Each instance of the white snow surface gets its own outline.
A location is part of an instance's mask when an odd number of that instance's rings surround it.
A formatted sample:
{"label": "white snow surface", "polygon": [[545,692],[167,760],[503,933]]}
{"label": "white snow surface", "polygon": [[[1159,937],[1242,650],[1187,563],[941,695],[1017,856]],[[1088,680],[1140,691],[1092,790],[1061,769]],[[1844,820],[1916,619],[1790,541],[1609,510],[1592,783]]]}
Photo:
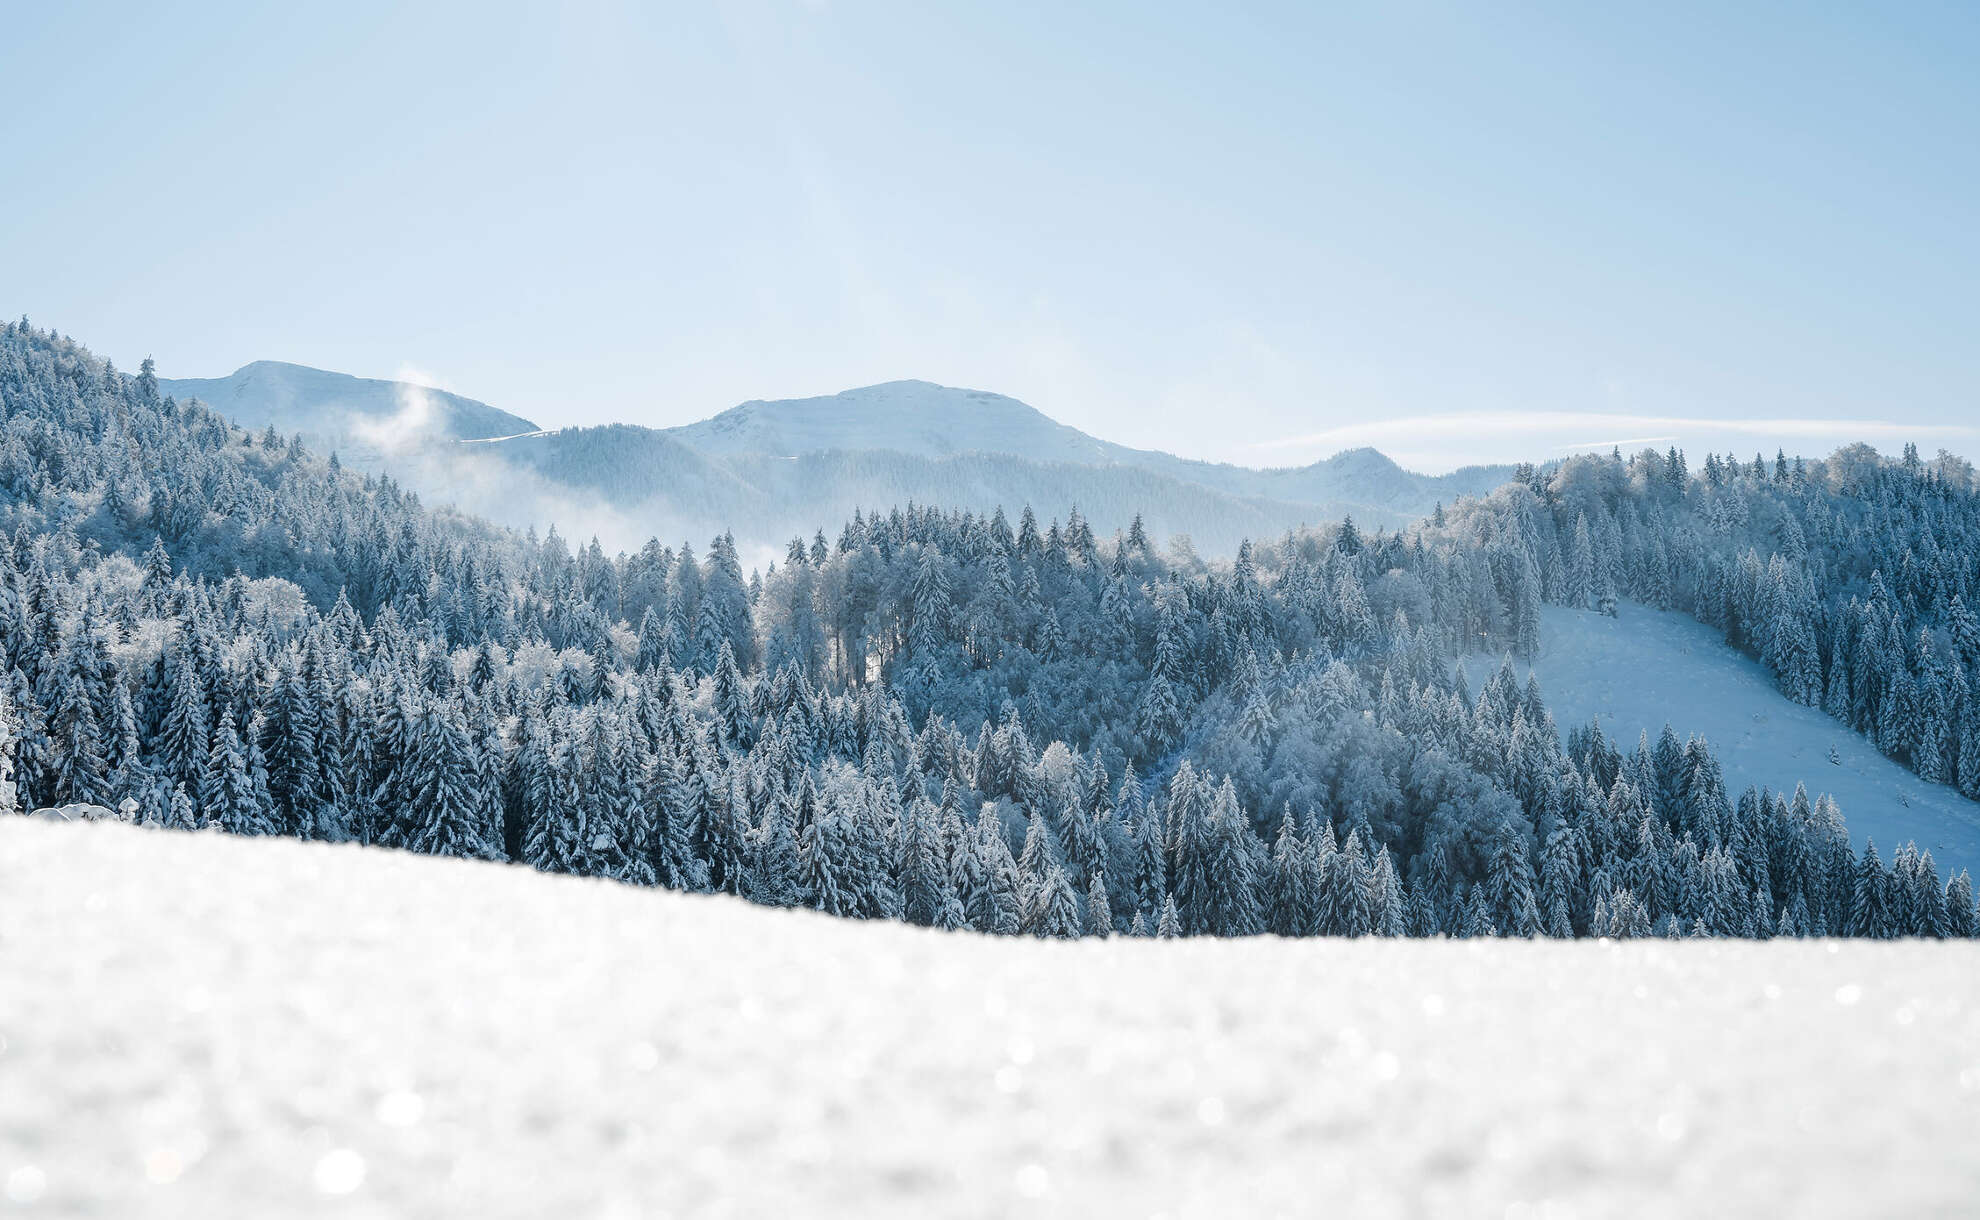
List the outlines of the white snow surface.
{"label": "white snow surface", "polygon": [[[1826,791],[1836,799],[1859,852],[1867,834],[1887,863],[1895,846],[1909,840],[1932,852],[1943,881],[1962,868],[1980,873],[1980,806],[1948,786],[1927,784],[1842,723],[1782,696],[1764,666],[1724,644],[1722,633],[1685,615],[1622,601],[1616,618],[1554,606],[1542,607],[1541,655],[1534,666],[1544,699],[1564,734],[1596,717],[1621,750],[1632,750],[1646,731],[1653,746],[1667,721],[1679,737],[1705,735],[1722,765],[1729,797],[1735,801],[1749,785],[1791,793],[1797,781],[1805,783],[1811,798]],[[1474,693],[1502,659],[1476,655],[1466,667]],[[1529,668],[1514,662],[1523,683]]]}
{"label": "white snow surface", "polygon": [[355,847],[8,818],[0,830],[0,1196],[23,1214],[132,1217],[621,1216],[1915,1215],[1969,1212],[1980,1191],[1980,948],[1970,943],[1223,941],[1031,942],[927,931]]}

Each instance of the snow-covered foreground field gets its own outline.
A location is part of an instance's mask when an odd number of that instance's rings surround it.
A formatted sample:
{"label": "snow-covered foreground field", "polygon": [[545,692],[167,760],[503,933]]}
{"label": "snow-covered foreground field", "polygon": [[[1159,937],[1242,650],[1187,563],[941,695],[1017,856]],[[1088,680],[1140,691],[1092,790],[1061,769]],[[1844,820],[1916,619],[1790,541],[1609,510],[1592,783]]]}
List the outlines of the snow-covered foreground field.
{"label": "snow-covered foreground field", "polygon": [[[1980,806],[1949,787],[1925,783],[1823,711],[1793,703],[1779,693],[1763,666],[1726,646],[1720,633],[1684,615],[1622,602],[1616,618],[1554,606],[1542,607],[1542,652],[1535,668],[1548,706],[1564,733],[1600,714],[1602,727],[1623,749],[1632,749],[1643,731],[1654,742],[1667,721],[1681,738],[1701,734],[1709,739],[1722,765],[1729,794],[1734,800],[1750,784],[1791,792],[1797,780],[1807,784],[1811,797],[1825,791],[1836,797],[1857,848],[1868,834],[1886,862],[1897,844],[1910,839],[1932,852],[1943,879],[1963,867],[1980,874]],[[1478,655],[1466,666],[1475,689],[1502,661]],[[1527,669],[1515,663],[1523,681]],[[1833,746],[1839,762],[1828,760]]]}
{"label": "snow-covered foreground field", "polygon": [[1970,944],[1003,941],[878,925],[370,849],[7,819],[0,840],[0,1188],[23,1213],[74,1216],[1253,1215],[1950,1214],[1980,1199],[1980,948]]}

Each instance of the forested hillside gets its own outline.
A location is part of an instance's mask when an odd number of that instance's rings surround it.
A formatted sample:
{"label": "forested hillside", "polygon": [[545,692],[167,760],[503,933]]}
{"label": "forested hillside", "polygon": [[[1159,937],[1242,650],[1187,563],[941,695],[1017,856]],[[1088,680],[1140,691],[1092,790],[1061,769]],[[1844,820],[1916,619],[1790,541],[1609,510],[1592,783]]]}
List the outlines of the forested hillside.
{"label": "forested hillside", "polygon": [[1612,610],[1618,591],[1661,609],[1679,609],[1722,631],[1728,643],[1763,661],[1788,699],[1826,711],[1928,781],[1980,799],[1980,619],[1970,607],[1980,603],[1980,505],[1970,464],[1945,452],[1928,463],[1911,447],[1894,463],[1856,445],[1819,462],[1710,455],[1695,477],[1679,452],[1577,457],[1549,474],[1526,471],[1521,482],[1440,516],[1429,536],[1499,555],[1499,563],[1526,571],[1546,601]]}
{"label": "forested hillside", "polygon": [[[1726,792],[1709,744],[1673,737],[1630,753],[1589,729],[1560,736],[1538,689],[1503,670],[1473,696],[1449,660],[1467,650],[1531,653],[1547,596],[1599,596],[1663,551],[1636,517],[1694,494],[1682,479],[1598,459],[1462,504],[1409,534],[1334,526],[1241,547],[1230,565],[1159,551],[1139,523],[1103,541],[1083,517],[902,507],[791,542],[783,561],[746,576],[732,540],[612,556],[429,512],[387,480],[357,475],[271,432],[253,436],[24,322],[0,331],[0,476],[12,541],[0,551],[0,627],[23,805],[130,802],[133,817],[162,825],[359,841],[947,927],[1056,936],[1135,934],[1972,935],[1975,899],[1964,874],[1942,883],[1928,854],[1853,849],[1833,802],[1804,793]],[[1560,504],[1590,516],[1589,542],[1555,560]],[[1878,467],[1877,486],[1947,488],[1936,476]]]}

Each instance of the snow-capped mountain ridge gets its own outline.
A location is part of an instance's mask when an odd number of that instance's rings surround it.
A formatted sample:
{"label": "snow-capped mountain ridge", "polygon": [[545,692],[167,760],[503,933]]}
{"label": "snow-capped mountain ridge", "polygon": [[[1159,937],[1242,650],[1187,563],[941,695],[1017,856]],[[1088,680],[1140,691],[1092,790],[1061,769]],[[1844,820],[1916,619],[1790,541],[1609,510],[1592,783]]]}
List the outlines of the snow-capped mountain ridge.
{"label": "snow-capped mountain ridge", "polygon": [[[701,453],[717,457],[739,454],[786,457],[817,453],[879,450],[934,457],[979,453],[1078,465],[1130,465],[1224,473],[1199,480],[1224,490],[1251,491],[1227,485],[1248,476],[1284,484],[1317,471],[1364,486],[1478,481],[1471,471],[1500,473],[1501,467],[1472,467],[1436,477],[1408,471],[1374,447],[1358,447],[1299,467],[1250,467],[1207,461],[1107,441],[1060,422],[1020,400],[992,391],[943,385],[920,379],[900,379],[807,398],[749,400],[694,423],[663,428],[615,425],[662,434]],[[183,398],[197,398],[246,427],[309,428],[332,409],[366,417],[399,411],[408,395],[428,395],[444,404],[452,426],[437,438],[494,443],[575,434],[583,427],[544,426],[472,398],[412,382],[359,377],[281,361],[259,359],[221,378],[160,378],[161,392]]]}
{"label": "snow-capped mountain ridge", "polygon": [[1007,395],[916,380],[892,381],[813,398],[748,401],[694,423],[662,429],[628,425],[550,428],[461,396],[408,383],[359,378],[263,360],[218,379],[160,381],[165,393],[201,399],[244,426],[297,432],[360,467],[392,474],[423,495],[510,524],[561,525],[567,533],[609,533],[619,545],[635,546],[650,534],[688,538],[731,529],[743,540],[773,546],[864,509],[931,502],[982,511],[1031,505],[1050,518],[1077,506],[1102,533],[1124,527],[1139,513],[1157,537],[1183,532],[1211,551],[1230,552],[1238,541],[1351,514],[1368,526],[1397,526],[1464,495],[1482,495],[1509,478],[1510,468],[1482,466],[1435,477],[1406,471],[1374,449],[1351,450],[1300,468],[1254,469],[1133,448],[1091,436]]}

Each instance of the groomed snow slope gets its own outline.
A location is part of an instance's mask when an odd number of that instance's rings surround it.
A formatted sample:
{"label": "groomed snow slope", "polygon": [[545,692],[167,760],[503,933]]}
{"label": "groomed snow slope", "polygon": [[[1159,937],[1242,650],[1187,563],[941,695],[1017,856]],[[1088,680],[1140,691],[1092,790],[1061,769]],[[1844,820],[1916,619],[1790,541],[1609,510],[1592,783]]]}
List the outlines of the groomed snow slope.
{"label": "groomed snow slope", "polygon": [[1980,1198],[1980,947],[1965,943],[1031,942],[937,933],[351,847],[10,819],[0,826],[0,1190],[27,1214],[99,1216],[990,1216],[1950,1214]]}
{"label": "groomed snow slope", "polygon": [[[1534,667],[1546,702],[1563,734],[1599,715],[1604,732],[1630,750],[1645,731],[1653,744],[1667,721],[1680,738],[1704,734],[1721,762],[1729,795],[1735,800],[1751,784],[1791,793],[1797,781],[1806,783],[1811,797],[1825,791],[1836,798],[1858,851],[1868,835],[1886,862],[1897,844],[1909,840],[1932,852],[1943,880],[1964,867],[1980,875],[1980,806],[1948,786],[1927,784],[1820,709],[1797,705],[1781,695],[1764,667],[1727,646],[1720,633],[1688,616],[1624,602],[1616,618],[1554,606],[1542,607],[1541,655]],[[1498,657],[1473,657],[1466,668],[1474,691],[1502,663]],[[1515,663],[1523,682],[1527,669]]]}

